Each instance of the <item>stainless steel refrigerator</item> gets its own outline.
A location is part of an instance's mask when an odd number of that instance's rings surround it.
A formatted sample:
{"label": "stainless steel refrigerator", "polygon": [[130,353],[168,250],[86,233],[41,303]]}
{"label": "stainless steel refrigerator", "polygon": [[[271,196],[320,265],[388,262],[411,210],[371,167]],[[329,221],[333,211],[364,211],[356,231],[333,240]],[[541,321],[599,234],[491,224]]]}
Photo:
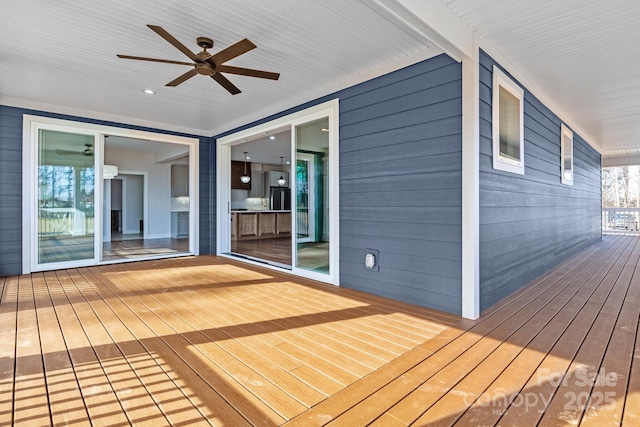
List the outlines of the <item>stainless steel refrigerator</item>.
{"label": "stainless steel refrigerator", "polygon": [[291,210],[291,192],[289,188],[283,187],[270,187],[269,208],[272,210]]}

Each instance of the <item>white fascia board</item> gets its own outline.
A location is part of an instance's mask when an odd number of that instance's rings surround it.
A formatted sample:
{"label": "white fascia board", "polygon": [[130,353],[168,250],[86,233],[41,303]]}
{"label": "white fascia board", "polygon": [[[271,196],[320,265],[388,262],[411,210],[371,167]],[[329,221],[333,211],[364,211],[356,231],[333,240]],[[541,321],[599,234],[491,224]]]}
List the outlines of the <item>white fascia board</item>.
{"label": "white fascia board", "polygon": [[627,166],[640,165],[640,156],[632,156],[634,157],[614,158],[602,158],[602,167],[614,167]]}

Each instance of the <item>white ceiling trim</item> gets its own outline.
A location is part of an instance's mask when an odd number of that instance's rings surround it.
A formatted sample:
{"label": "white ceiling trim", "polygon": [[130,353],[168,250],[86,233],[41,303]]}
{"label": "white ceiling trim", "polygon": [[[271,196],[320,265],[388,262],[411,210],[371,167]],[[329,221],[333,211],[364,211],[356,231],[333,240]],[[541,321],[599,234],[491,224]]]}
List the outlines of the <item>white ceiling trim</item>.
{"label": "white ceiling trim", "polygon": [[29,109],[51,113],[60,114],[102,121],[114,122],[115,127],[121,124],[127,125],[144,127],[171,132],[182,133],[199,136],[211,136],[210,130],[196,129],[184,127],[157,122],[122,116],[76,108],[37,102],[9,97],[0,95],[0,105],[19,108]]}

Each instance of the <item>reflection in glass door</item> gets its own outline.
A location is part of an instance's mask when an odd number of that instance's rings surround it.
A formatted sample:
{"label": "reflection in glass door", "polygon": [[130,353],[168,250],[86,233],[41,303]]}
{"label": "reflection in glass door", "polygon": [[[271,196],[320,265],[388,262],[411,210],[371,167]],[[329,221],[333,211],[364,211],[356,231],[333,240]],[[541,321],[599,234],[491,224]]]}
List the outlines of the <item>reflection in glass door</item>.
{"label": "reflection in glass door", "polygon": [[329,117],[325,117],[294,126],[294,135],[296,159],[295,202],[295,223],[296,235],[294,243],[294,267],[323,274],[329,274],[330,245],[329,238],[329,215],[330,203],[328,179],[329,161]]}
{"label": "reflection in glass door", "polygon": [[297,153],[296,168],[296,199],[297,203],[296,216],[297,225],[296,230],[298,243],[305,243],[315,241],[315,193],[315,184],[316,178],[314,164],[315,160],[314,155],[305,153]]}
{"label": "reflection in glass door", "polygon": [[37,189],[37,222],[36,226],[37,246],[37,264],[63,263],[95,259],[95,231],[94,218],[95,176],[95,136],[42,129],[38,132]]}

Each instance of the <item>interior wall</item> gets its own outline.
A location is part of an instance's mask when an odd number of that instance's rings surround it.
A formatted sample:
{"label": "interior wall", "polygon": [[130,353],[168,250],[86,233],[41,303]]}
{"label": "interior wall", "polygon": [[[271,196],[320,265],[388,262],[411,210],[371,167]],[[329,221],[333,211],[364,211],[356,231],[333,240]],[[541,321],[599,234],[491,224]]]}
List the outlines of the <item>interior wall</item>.
{"label": "interior wall", "polygon": [[600,154],[574,131],[574,185],[570,186],[561,184],[560,136],[561,119],[524,88],[524,150],[525,174],[521,175],[492,169],[492,69],[497,64],[487,53],[481,52],[480,60],[480,301],[482,311],[541,275],[590,244],[601,239],[601,181]]}
{"label": "interior wall", "polygon": [[143,206],[144,196],[144,177],[140,175],[127,175],[123,175],[125,185],[123,188],[126,192],[123,196],[123,200],[126,200],[125,204],[126,210],[123,210],[123,234],[138,234],[142,231],[140,228],[140,221],[144,218],[143,214],[144,210]]}
{"label": "interior wall", "polygon": [[[170,214],[171,202],[170,164],[162,163],[154,163],[153,153],[148,153],[119,150],[107,148],[105,152],[105,164],[118,166],[118,171],[147,172],[148,180],[148,233],[147,238],[167,238],[171,236],[171,218]],[[125,215],[127,223],[123,225],[123,232],[128,233],[137,233],[139,229],[139,221],[142,217],[142,213],[130,212]],[[142,198],[142,194],[138,194],[133,190],[129,191],[129,180],[137,178],[126,174],[125,197],[129,197],[134,204]],[[129,203],[127,203],[127,211],[129,211]]]}
{"label": "interior wall", "polygon": [[111,182],[111,210],[122,210],[122,200],[123,202],[122,193],[122,179],[113,179]]}

